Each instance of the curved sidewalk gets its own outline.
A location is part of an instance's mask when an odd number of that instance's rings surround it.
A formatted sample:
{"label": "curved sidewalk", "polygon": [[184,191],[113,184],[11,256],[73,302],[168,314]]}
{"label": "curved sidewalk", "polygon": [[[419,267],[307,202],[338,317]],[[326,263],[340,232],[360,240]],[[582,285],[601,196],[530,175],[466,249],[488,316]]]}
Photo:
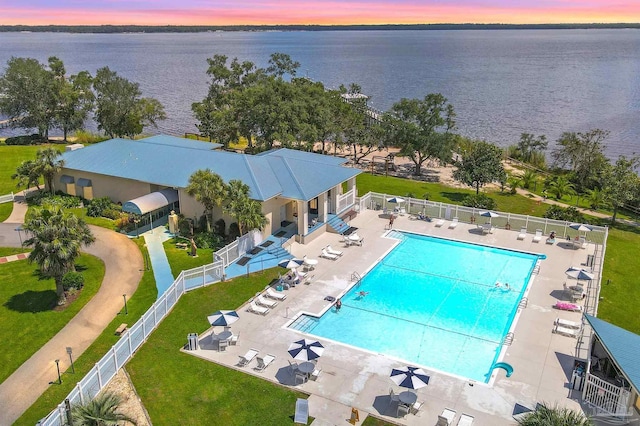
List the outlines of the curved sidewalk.
{"label": "curved sidewalk", "polygon": [[[72,347],[74,358],[79,357],[123,308],[123,294],[132,295],[136,290],[143,273],[143,259],[136,245],[124,235],[99,227],[89,226],[97,241],[83,251],[102,259],[105,265],[105,275],[99,291],[75,317],[46,344],[0,385],[0,425],[9,425],[19,418],[40,396],[50,386],[49,382],[58,380],[54,360],[59,358],[61,371],[65,371],[70,366],[65,347]],[[12,214],[7,223],[0,224],[0,247],[20,247],[20,237],[16,231],[17,215]],[[25,207],[20,205],[17,213],[24,215]],[[15,212],[17,203],[13,203]]]}

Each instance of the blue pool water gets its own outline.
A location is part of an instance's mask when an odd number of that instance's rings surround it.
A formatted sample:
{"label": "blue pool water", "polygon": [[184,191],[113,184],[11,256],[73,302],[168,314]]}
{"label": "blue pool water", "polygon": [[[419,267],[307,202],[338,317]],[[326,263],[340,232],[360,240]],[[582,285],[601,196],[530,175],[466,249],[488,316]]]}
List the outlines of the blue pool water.
{"label": "blue pool water", "polygon": [[[477,381],[488,382],[493,364],[497,359],[505,336],[508,332],[537,260],[536,255],[412,234],[403,234],[402,241],[355,286],[342,297],[342,308],[338,313],[333,307],[320,318],[305,316],[298,318],[291,327],[311,334],[398,358]],[[494,286],[497,281],[509,284],[510,290]],[[360,291],[369,292],[364,298],[358,295]]]}

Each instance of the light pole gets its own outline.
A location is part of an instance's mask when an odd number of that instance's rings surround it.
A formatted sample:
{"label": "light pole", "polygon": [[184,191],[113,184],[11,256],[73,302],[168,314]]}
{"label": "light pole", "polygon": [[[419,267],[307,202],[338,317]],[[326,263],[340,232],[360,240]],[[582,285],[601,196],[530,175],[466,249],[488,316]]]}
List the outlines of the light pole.
{"label": "light pole", "polygon": [[129,314],[128,313],[127,302],[126,294],[123,294],[124,301],[124,305],[125,315]]}
{"label": "light pole", "polygon": [[60,369],[59,364],[59,359],[56,359],[55,361],[57,369],[58,379],[58,384],[62,384]]}
{"label": "light pole", "polygon": [[73,363],[72,352],[72,348],[70,347],[66,347],[66,352],[68,353],[72,369],[72,373],[75,374],[74,361]]}
{"label": "light pole", "polygon": [[15,228],[15,231],[17,231],[19,236],[20,245],[22,248],[22,241],[21,234],[22,228],[21,226],[17,226],[19,227]]}

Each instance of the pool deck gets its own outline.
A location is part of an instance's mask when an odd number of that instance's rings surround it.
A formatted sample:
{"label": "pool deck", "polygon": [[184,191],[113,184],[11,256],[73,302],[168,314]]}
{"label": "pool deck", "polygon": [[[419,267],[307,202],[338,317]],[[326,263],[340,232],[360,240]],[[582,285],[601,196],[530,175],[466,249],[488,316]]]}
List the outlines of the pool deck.
{"label": "pool deck", "polygon": [[[408,216],[399,216],[394,223],[395,229],[547,255],[528,293],[528,306],[521,310],[512,342],[501,361],[513,365],[514,373],[506,379],[504,370],[494,369],[495,380],[491,386],[442,373],[424,366],[431,378],[429,385],[417,391],[418,400],[425,403],[418,414],[396,418],[394,409],[389,409],[389,388],[397,393],[403,390],[392,383],[389,377],[391,369],[407,365],[400,360],[319,338],[326,348],[318,363],[322,371],[317,380],[294,386],[288,368],[291,358],[287,351],[290,343],[304,337],[302,333],[287,329],[286,325],[301,312],[319,314],[331,307],[331,303],[324,300],[325,296],[338,297],[352,285],[351,277],[353,272],[363,275],[396,244],[397,240],[383,237],[388,220],[377,211],[366,210],[351,221],[364,241],[363,246],[345,247],[339,235],[327,233],[306,245],[293,244],[291,251],[297,257],[307,256],[319,260],[314,270],[308,273],[314,277],[310,285],[300,285],[284,292],[288,296],[265,316],[247,312],[247,304],[239,310],[240,320],[233,324],[232,331],[239,336],[238,344],[220,352],[214,350],[207,335],[213,330],[199,330],[202,349],[187,352],[199,357],[253,374],[309,394],[310,415],[316,418],[315,424],[347,424],[352,407],[359,409],[361,422],[368,412],[393,423],[408,425],[435,424],[445,407],[456,411],[455,425],[462,412],[475,417],[474,425],[516,424],[511,415],[515,402],[534,408],[538,401],[580,410],[580,392],[572,393],[570,382],[577,339],[552,333],[554,320],[558,317],[580,322],[581,313],[554,310],[552,306],[561,296],[564,282],[574,284],[566,279],[565,270],[571,266],[583,264],[593,252],[592,243],[585,249],[573,249],[563,244],[547,245],[544,238],[538,243],[532,242],[533,235],[528,234],[525,240],[517,240],[518,230],[495,229],[492,234],[482,235],[475,225],[461,223],[454,229],[448,229],[449,220],[440,228],[433,222],[410,220]],[[262,373],[253,370],[257,363],[255,359],[246,367],[236,367],[239,357],[253,347],[262,355],[273,354],[277,359]],[[345,254],[336,261],[320,258],[321,249],[328,244]]]}

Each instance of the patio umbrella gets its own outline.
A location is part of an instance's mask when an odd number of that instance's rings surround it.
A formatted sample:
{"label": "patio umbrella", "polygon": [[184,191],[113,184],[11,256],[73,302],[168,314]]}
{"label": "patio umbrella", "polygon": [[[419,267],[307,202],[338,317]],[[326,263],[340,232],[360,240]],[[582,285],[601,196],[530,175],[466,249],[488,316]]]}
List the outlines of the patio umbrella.
{"label": "patio umbrella", "polygon": [[406,200],[400,197],[393,197],[387,199],[387,202],[397,204],[404,203],[405,201]]}
{"label": "patio umbrella", "polygon": [[427,386],[430,378],[423,369],[414,367],[408,366],[400,369],[392,369],[390,377],[393,382],[402,387],[413,389],[418,389]]}
{"label": "patio umbrella", "polygon": [[583,224],[577,223],[573,223],[569,225],[570,228],[576,230],[580,233],[580,232],[584,232],[584,236],[586,236],[586,232],[589,232],[593,230],[591,226]]}
{"label": "patio umbrella", "polygon": [[483,211],[479,213],[480,216],[489,218],[489,223],[491,223],[491,219],[496,217],[500,217],[501,216],[497,213],[492,211]]}
{"label": "patio umbrella", "polygon": [[572,267],[565,271],[565,272],[567,276],[574,278],[578,280],[592,280],[594,277],[594,275],[586,270],[582,268],[576,267]]}
{"label": "patio umbrella", "polygon": [[302,265],[305,261],[302,259],[292,258],[294,259],[288,259],[278,262],[278,266],[289,269],[295,269]]}
{"label": "patio umbrella", "polygon": [[209,323],[213,326],[227,326],[233,323],[239,319],[238,313],[234,310],[220,310],[207,317]]}
{"label": "patio umbrella", "polygon": [[295,359],[299,360],[308,361],[319,358],[322,354],[324,350],[324,346],[320,342],[308,339],[304,339],[292,343],[289,347],[288,351],[291,356]]}

